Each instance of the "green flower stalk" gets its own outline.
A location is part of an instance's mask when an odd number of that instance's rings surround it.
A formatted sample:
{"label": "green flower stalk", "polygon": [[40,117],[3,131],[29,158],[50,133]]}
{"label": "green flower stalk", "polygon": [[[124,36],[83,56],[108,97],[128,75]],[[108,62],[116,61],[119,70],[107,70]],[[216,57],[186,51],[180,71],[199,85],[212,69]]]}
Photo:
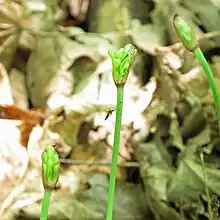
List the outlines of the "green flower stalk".
{"label": "green flower stalk", "polygon": [[113,148],[112,161],[110,179],[108,197],[107,215],[106,218],[108,220],[112,220],[114,203],[115,186],[117,170],[117,166],[118,156],[120,141],[120,136],[122,116],[123,108],[124,86],[127,80],[130,68],[133,63],[136,56],[137,51],[133,45],[129,44],[128,44],[123,48],[122,48],[118,51],[113,51],[109,52],[109,56],[111,57],[112,63],[112,72],[114,81],[117,88],[117,100],[116,115],[116,119],[114,135],[114,141]]}
{"label": "green flower stalk", "polygon": [[[194,33],[188,24],[177,14],[175,14],[173,21],[174,26],[179,37],[185,48],[194,53],[203,69],[207,77],[208,82],[210,87],[212,91],[215,102],[216,108],[219,131],[220,133],[220,98],[214,78],[213,73],[199,46],[198,42]],[[204,173],[204,177],[205,189],[208,199],[208,206],[209,218],[213,220],[213,214],[211,205],[211,201],[209,191],[206,182],[206,176],[205,165],[203,156],[202,152],[200,156],[201,158],[203,171]]]}
{"label": "green flower stalk", "polygon": [[44,188],[44,196],[43,200],[42,205],[40,220],[47,220],[48,213],[50,201],[50,196],[51,198],[52,191],[55,187],[59,177],[59,159],[58,155],[53,146],[47,146],[44,151],[42,155],[42,177]]}
{"label": "green flower stalk", "polygon": [[215,102],[216,107],[217,117],[219,128],[219,133],[220,131],[220,98],[219,94],[214,78],[213,73],[199,46],[198,42],[194,33],[191,28],[181,16],[177,14],[175,14],[173,21],[174,27],[179,37],[185,48],[194,53],[203,69],[207,77],[208,82],[210,87],[212,91]]}

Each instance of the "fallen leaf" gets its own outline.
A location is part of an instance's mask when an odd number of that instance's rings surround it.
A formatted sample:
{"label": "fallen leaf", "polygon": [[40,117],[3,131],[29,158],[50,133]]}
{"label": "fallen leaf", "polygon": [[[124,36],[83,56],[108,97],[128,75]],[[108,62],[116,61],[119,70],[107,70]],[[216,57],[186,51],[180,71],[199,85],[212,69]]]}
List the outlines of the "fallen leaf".
{"label": "fallen leaf", "polygon": [[170,219],[181,220],[182,218],[178,212],[167,204],[167,185],[170,180],[171,180],[173,175],[174,175],[172,170],[163,162],[162,163],[158,163],[158,165],[150,165],[152,158],[148,159],[148,154],[142,150],[145,150],[143,149],[139,149],[139,145],[136,149],[135,154],[140,165],[140,170],[141,176],[143,180],[145,192],[144,196],[148,207],[149,207],[155,218],[156,219],[164,219],[168,220]]}
{"label": "fallen leaf", "polygon": [[139,21],[138,20],[134,20],[132,23],[131,31],[129,31],[129,35],[131,36],[133,41],[136,46],[145,52],[150,54],[151,55],[155,55],[155,52],[156,48],[163,46],[164,46],[164,31],[160,26],[160,29],[157,25],[151,24],[141,25]]}
{"label": "fallen leaf", "polygon": [[183,138],[187,138],[192,137],[200,132],[205,125],[205,119],[203,109],[199,106],[195,106],[185,118],[181,127],[181,131]]}
{"label": "fallen leaf", "polygon": [[9,104],[9,105],[13,104],[13,101],[11,89],[7,73],[3,65],[0,62],[0,104]]}
{"label": "fallen leaf", "polygon": [[[50,206],[50,210],[48,215],[48,219],[59,220],[67,220],[78,219],[85,220],[89,219],[94,220],[102,220],[104,219],[104,215],[100,213],[93,211],[88,208],[82,203],[77,202],[74,198],[73,196],[68,196],[64,197],[64,195],[59,201],[51,203]],[[13,212],[9,214],[10,218],[10,220],[15,220],[19,217],[21,217],[25,219],[39,219],[41,209],[39,205],[35,203],[33,204],[28,206],[21,209],[16,210]]]}
{"label": "fallen leaf", "polygon": [[69,0],[67,1],[70,8],[70,12],[72,16],[76,18],[78,21],[82,22],[86,18],[87,12],[89,5],[89,0],[85,0],[85,1],[78,0],[74,1]]}
{"label": "fallen leaf", "polygon": [[[141,219],[145,216],[147,216],[148,211],[143,194],[141,186],[123,182],[118,184],[117,184],[116,188],[115,203],[114,205],[115,209],[113,214],[113,218],[117,220],[122,219]],[[77,200],[79,201],[92,210],[105,215],[106,211],[107,204],[108,186],[108,179],[106,175],[101,173],[91,175],[89,181],[90,189],[82,192],[77,193],[76,196]]]}
{"label": "fallen leaf", "polygon": [[156,137],[153,141],[146,143],[141,144],[137,147],[136,151],[136,155],[138,155],[142,154],[147,156],[148,158],[148,162],[152,165],[171,165],[171,158],[168,152],[165,147],[164,148],[162,141],[158,138],[157,140]]}
{"label": "fallen leaf", "polygon": [[42,123],[45,117],[41,110],[25,110],[21,109],[18,107],[14,105],[1,105],[1,111],[4,111],[4,115],[7,115],[3,118],[11,119],[12,120],[16,120],[29,121],[37,124],[38,123]]}
{"label": "fallen leaf", "polygon": [[9,77],[11,87],[12,95],[14,102],[15,105],[23,109],[28,109],[29,105],[28,100],[28,92],[26,87],[25,74],[16,69],[12,69],[10,72]]}
{"label": "fallen leaf", "polygon": [[44,120],[45,117],[43,113],[38,110],[23,110],[19,108],[14,105],[7,105],[1,106],[0,104],[0,118],[8,119],[13,120],[18,120],[22,122],[19,127],[21,132],[21,144],[22,142],[23,146],[27,146],[29,138],[29,136],[32,130],[32,128],[38,124],[42,124]]}
{"label": "fallen leaf", "polygon": [[[199,19],[200,23],[196,23],[199,24],[203,24],[205,28],[208,32],[214,31],[218,31],[219,29],[220,21],[219,12],[218,8],[214,5],[212,3],[210,0],[199,0],[191,1],[187,0],[182,4],[184,5],[188,8],[190,8],[193,13],[196,14]],[[219,44],[220,40],[219,36],[218,38],[217,36],[215,39],[218,44]],[[212,19],[210,19],[210,14],[212,15]]]}
{"label": "fallen leaf", "polygon": [[[201,162],[193,158],[193,157],[183,158],[172,180],[169,185],[167,193],[168,199],[179,204],[190,204],[194,202],[198,202],[200,197],[201,193],[205,193],[205,188],[203,168],[202,167]],[[220,189],[219,185],[220,177],[220,173],[218,169],[210,168],[206,164],[205,170],[207,178],[206,179],[206,184],[209,190],[215,194],[220,195]]]}
{"label": "fallen leaf", "polygon": [[184,220],[181,216],[174,208],[170,207],[169,206],[166,202],[167,202],[167,185],[173,175],[173,173],[171,169],[166,167],[152,166],[150,168],[146,178],[144,178],[144,184],[147,191],[145,195],[148,204],[153,214],[156,219],[163,219],[167,220],[171,219],[180,220]]}
{"label": "fallen leaf", "polygon": [[21,32],[15,25],[15,21],[17,22],[16,23],[21,20],[22,14],[22,7],[19,3],[12,2],[8,5],[5,1],[3,4],[0,4],[0,25],[1,23],[5,24],[5,23],[9,25],[9,28],[5,30],[1,30],[1,27],[0,30],[0,62],[4,65],[7,70],[11,65],[15,52],[17,48]]}
{"label": "fallen leaf", "polygon": [[184,147],[182,135],[179,122],[178,121],[176,116],[175,116],[173,117],[172,117],[169,131],[171,136],[171,142],[169,144],[176,147],[181,151],[184,151],[185,149],[185,145]]}
{"label": "fallen leaf", "polygon": [[28,14],[28,19],[26,23],[28,23],[26,25],[31,29],[37,32],[44,31],[49,31],[54,30],[55,27],[54,22],[54,17],[56,13],[56,7],[57,9],[56,1],[35,0],[30,1],[28,0],[24,0],[23,3],[24,7]]}
{"label": "fallen leaf", "polygon": [[15,198],[12,196],[14,188],[18,186],[24,177],[28,164],[28,155],[26,149],[22,146],[20,141],[21,137],[21,132],[18,127],[23,123],[17,120],[13,120],[0,119],[0,159],[1,167],[0,184],[2,191],[1,190],[0,208],[1,206],[0,212],[0,216]]}
{"label": "fallen leaf", "polygon": [[47,105],[48,98],[52,96],[53,94],[57,96],[61,95],[66,97],[72,95],[74,88],[74,77],[69,70],[76,60],[82,57],[85,57],[90,60],[92,64],[97,62],[100,59],[95,50],[88,48],[73,41],[62,35],[51,37],[46,37],[38,39],[37,43],[36,48],[31,55],[28,61],[27,71],[28,71],[27,79],[27,83],[32,104],[36,107],[46,107]]}

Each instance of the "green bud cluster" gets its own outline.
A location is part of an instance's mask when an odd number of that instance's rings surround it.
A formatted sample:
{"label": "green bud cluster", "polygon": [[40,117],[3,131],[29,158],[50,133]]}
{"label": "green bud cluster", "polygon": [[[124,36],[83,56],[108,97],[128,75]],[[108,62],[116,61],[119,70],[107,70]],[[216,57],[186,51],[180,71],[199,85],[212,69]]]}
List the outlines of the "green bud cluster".
{"label": "green bud cluster", "polygon": [[110,58],[111,56],[112,64],[112,68],[113,78],[116,86],[122,86],[126,83],[130,68],[134,61],[136,56],[137,51],[135,47],[131,44],[127,44],[124,48],[122,48],[118,51],[110,51],[109,54]]}
{"label": "green bud cluster", "polygon": [[45,189],[54,189],[59,177],[59,159],[58,155],[53,146],[47,146],[43,152],[42,155],[42,174],[43,184]]}

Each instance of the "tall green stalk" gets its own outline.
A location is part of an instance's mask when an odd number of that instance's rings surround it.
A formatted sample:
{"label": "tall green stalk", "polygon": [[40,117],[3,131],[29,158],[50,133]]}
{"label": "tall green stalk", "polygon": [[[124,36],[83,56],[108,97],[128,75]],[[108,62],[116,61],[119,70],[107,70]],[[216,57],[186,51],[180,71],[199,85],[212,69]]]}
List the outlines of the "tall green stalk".
{"label": "tall green stalk", "polygon": [[121,123],[122,119],[123,103],[124,87],[118,87],[117,90],[117,99],[116,118],[115,128],[114,137],[114,145],[113,143],[114,148],[112,158],[111,172],[109,186],[108,200],[107,215],[107,220],[112,220],[112,214],[114,203],[114,199],[115,185],[117,173],[117,166],[119,147],[120,143],[120,139]]}
{"label": "tall green stalk", "polygon": [[194,54],[200,63],[206,75],[209,85],[212,91],[216,107],[216,111],[218,123],[219,131],[220,133],[220,96],[215,82],[214,75],[198,44],[198,42],[194,33],[190,27],[186,22],[180,15],[176,14],[175,15],[173,21],[174,26],[177,33],[181,41],[185,47],[185,48],[194,53]]}
{"label": "tall green stalk", "polygon": [[59,158],[57,153],[53,147],[51,146],[47,146],[44,151],[42,155],[42,177],[44,188],[44,196],[42,204],[40,220],[47,220],[50,201],[52,191],[55,187],[59,177]]}
{"label": "tall green stalk", "polygon": [[117,88],[117,100],[116,115],[116,119],[114,135],[114,139],[112,159],[111,172],[110,177],[108,197],[108,201],[106,219],[108,220],[112,220],[114,204],[115,187],[117,172],[117,167],[118,155],[120,143],[120,136],[122,116],[123,108],[124,86],[127,80],[127,79],[129,72],[131,66],[134,61],[136,54],[136,49],[130,44],[129,44],[122,48],[118,51],[113,52],[109,52],[109,54],[112,60],[112,73],[115,84]]}
{"label": "tall green stalk", "polygon": [[[176,31],[179,37],[185,48],[194,53],[205,73],[210,87],[212,91],[216,107],[216,111],[218,123],[219,131],[220,133],[220,96],[215,82],[214,75],[210,67],[199,46],[198,42],[194,33],[188,24],[177,14],[174,16],[173,23]],[[207,179],[206,175],[205,164],[203,154],[203,152],[200,153],[200,158],[202,163],[202,167],[204,176],[204,181],[205,191],[207,195],[208,199],[208,205],[209,219],[212,220],[214,219],[214,217],[211,205],[211,200],[209,191],[208,187],[206,183]]]}

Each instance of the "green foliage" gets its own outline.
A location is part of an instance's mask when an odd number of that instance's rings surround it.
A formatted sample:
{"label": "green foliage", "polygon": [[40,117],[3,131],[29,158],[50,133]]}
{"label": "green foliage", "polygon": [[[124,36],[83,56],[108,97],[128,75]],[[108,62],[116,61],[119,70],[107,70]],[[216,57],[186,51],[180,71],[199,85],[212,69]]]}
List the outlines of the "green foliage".
{"label": "green foliage", "polygon": [[183,218],[174,208],[170,207],[166,202],[171,201],[167,199],[167,188],[168,184],[173,177],[173,170],[165,166],[152,166],[148,169],[148,173],[146,177],[145,179],[144,177],[144,182],[147,187],[148,190],[146,191],[145,196],[147,203],[153,213],[154,216],[156,220],[162,219],[165,220],[183,220]]}
{"label": "green foliage", "polygon": [[[59,220],[71,220],[75,219],[86,220],[104,220],[105,218],[108,190],[109,179],[107,175],[103,173],[94,173],[89,175],[88,180],[89,185],[90,185],[89,189],[85,189],[77,192],[73,195],[63,195],[58,199],[51,203],[50,207],[50,211],[48,215],[48,219]],[[120,220],[125,218],[135,220],[145,219],[149,215],[149,210],[146,204],[145,195],[144,195],[142,186],[139,184],[134,184],[123,182],[118,184],[115,196],[115,207],[118,207],[114,210],[113,217],[114,220]],[[27,219],[39,219],[40,209],[37,204],[32,204],[21,209],[23,216]],[[10,218],[10,220],[14,220],[17,218]],[[12,214],[16,216],[17,212]],[[15,212],[14,210],[11,212]]]}
{"label": "green foliage", "polygon": [[[168,188],[168,199],[177,203],[181,205],[186,204],[190,205],[191,204],[199,201],[201,193],[205,193],[205,186],[203,170],[201,162],[191,157],[187,157],[182,160],[178,168],[176,173],[173,178]],[[213,192],[218,195],[220,195],[220,187],[219,183],[220,175],[220,171],[217,169],[206,167],[205,171],[206,171],[207,180],[206,184],[208,188],[212,192]]]}

